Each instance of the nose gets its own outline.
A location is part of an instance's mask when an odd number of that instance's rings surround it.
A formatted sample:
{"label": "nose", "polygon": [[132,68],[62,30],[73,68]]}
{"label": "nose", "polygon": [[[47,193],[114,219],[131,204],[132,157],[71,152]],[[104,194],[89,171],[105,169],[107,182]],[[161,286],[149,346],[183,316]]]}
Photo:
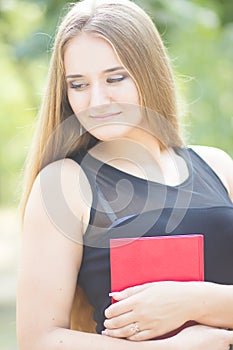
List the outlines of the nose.
{"label": "nose", "polygon": [[93,84],[90,90],[90,97],[89,106],[91,111],[96,112],[100,112],[106,110],[107,105],[109,105],[111,101],[111,97],[109,93],[108,88],[97,82],[98,83]]}

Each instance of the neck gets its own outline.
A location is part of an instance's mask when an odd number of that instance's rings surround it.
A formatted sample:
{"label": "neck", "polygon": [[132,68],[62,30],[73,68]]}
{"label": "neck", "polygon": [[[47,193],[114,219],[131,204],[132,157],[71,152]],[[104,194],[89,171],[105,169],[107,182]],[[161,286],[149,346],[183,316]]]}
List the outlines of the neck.
{"label": "neck", "polygon": [[161,155],[161,146],[159,141],[151,134],[145,130],[138,128],[134,128],[133,133],[129,133],[128,135],[123,138],[115,139],[108,141],[104,141],[98,144],[97,149],[95,146],[95,150],[101,158],[107,155],[108,160],[118,158],[140,163],[143,161],[145,162],[147,159],[151,161],[154,160],[158,161]]}
{"label": "neck", "polygon": [[134,128],[133,133],[129,133],[129,135],[127,135],[123,141],[128,142],[134,148],[140,148],[141,151],[138,155],[136,154],[135,153],[135,157],[141,157],[141,152],[143,153],[147,153],[154,158],[157,159],[160,157],[161,153],[161,145],[158,139],[152,134],[146,130],[142,128]]}

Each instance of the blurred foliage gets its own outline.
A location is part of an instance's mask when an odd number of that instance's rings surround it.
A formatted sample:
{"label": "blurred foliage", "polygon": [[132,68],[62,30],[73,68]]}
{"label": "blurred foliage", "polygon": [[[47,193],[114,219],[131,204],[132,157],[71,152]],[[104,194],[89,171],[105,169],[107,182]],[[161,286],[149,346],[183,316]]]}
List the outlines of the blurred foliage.
{"label": "blurred foliage", "polygon": [[[140,5],[152,16],[161,34],[173,63],[179,89],[183,99],[184,115],[183,123],[187,128],[187,142],[216,146],[222,148],[233,156],[233,91],[232,87],[233,75],[233,0],[134,0]],[[1,85],[0,136],[0,197],[1,205],[16,205],[19,197],[21,173],[32,135],[37,113],[44,87],[54,32],[60,16],[65,12],[68,2],[60,0],[0,0],[0,29]]]}

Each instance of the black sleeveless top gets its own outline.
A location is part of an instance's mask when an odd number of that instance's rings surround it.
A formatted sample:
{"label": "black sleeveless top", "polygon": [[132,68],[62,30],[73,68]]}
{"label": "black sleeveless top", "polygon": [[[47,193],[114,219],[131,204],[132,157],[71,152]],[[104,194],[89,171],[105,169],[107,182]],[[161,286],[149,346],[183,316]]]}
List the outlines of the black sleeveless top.
{"label": "black sleeveless top", "polygon": [[94,319],[97,324],[96,330],[99,334],[104,328],[103,323],[105,318],[104,311],[110,304],[111,300],[108,294],[111,290],[110,279],[109,244],[109,238],[128,237],[174,235],[203,234],[204,238],[205,281],[210,281],[223,284],[233,284],[233,205],[224,186],[214,171],[190,148],[174,148],[175,152],[185,160],[189,171],[189,176],[183,183],[177,186],[170,186],[136,177],[98,160],[87,153],[83,158],[77,157],[71,158],[80,164],[90,183],[93,194],[93,201],[90,216],[90,222],[84,237],[84,244],[83,257],[78,279],[78,283],[84,290],[90,302],[94,308]]}

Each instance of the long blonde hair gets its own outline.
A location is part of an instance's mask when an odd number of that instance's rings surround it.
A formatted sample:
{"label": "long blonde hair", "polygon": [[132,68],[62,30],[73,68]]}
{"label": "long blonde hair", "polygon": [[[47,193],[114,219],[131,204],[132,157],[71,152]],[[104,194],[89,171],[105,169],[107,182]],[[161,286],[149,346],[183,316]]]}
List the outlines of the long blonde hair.
{"label": "long blonde hair", "polygon": [[[88,132],[81,136],[79,123],[76,117],[70,118],[73,113],[67,97],[64,64],[64,52],[71,39],[83,32],[93,34],[104,38],[111,44],[122,63],[134,80],[137,86],[142,106],[156,112],[161,118],[154,119],[149,112],[148,121],[152,131],[156,133],[159,128],[159,139],[162,147],[179,146],[183,144],[180,134],[177,112],[177,102],[175,85],[169,59],[159,34],[150,17],[139,7],[134,3],[128,0],[84,0],[70,5],[70,9],[58,27],[54,43],[46,87],[31,148],[28,156],[25,174],[25,186],[21,204],[23,216],[28,198],[35,178],[43,167],[54,161],[76,153],[80,151],[86,151],[98,141]],[[68,128],[64,125],[69,118]],[[171,126],[166,129],[164,124]],[[164,120],[166,124],[160,121]]]}

